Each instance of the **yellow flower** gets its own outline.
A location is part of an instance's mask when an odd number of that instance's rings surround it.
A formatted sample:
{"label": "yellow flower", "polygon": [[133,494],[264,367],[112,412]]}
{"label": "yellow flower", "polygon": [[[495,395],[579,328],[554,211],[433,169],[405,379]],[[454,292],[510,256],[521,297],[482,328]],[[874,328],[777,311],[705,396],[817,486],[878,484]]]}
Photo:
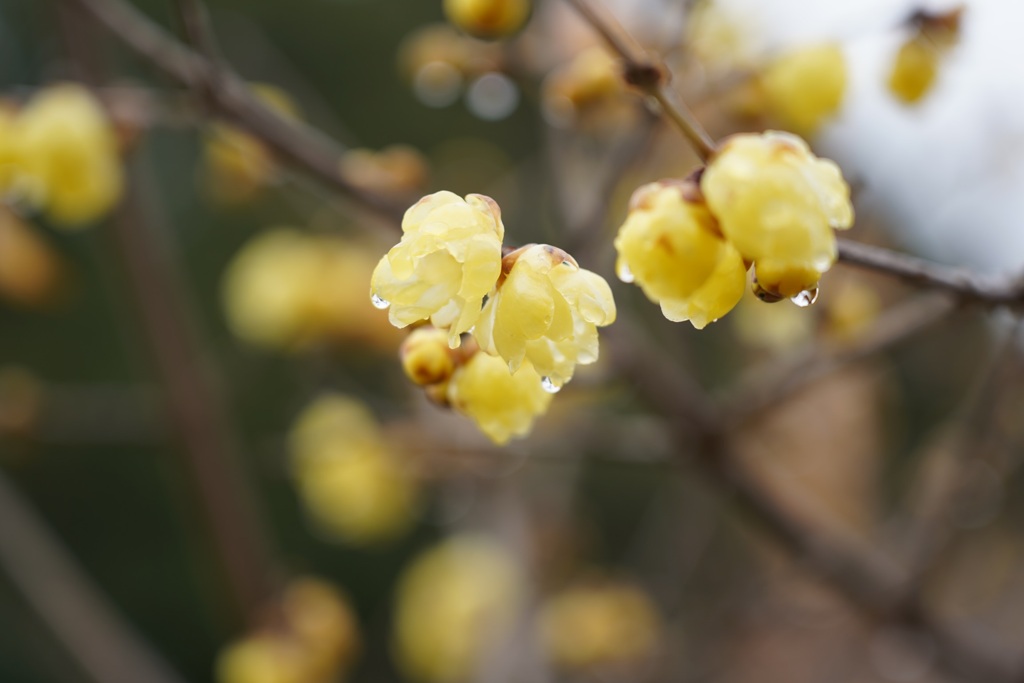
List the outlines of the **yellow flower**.
{"label": "yellow flower", "polygon": [[450,378],[455,368],[454,354],[447,342],[448,337],[446,332],[429,326],[425,326],[413,330],[402,345],[400,352],[403,369],[410,380],[421,386],[427,386],[446,381]]}
{"label": "yellow flower", "polygon": [[495,39],[508,36],[518,31],[527,20],[531,7],[531,0],[444,0],[445,15],[451,23],[472,36],[487,39]]}
{"label": "yellow flower", "polygon": [[617,582],[583,583],[570,587],[548,601],[541,610],[540,619],[541,636],[553,662],[568,669],[588,669],[597,667],[638,665],[653,655],[659,641],[661,622],[656,609],[647,595],[632,584]]}
{"label": "yellow flower", "polygon": [[0,298],[24,307],[43,307],[54,302],[58,298],[64,279],[65,264],[60,256],[33,227],[25,223],[12,211],[0,208]]}
{"label": "yellow flower", "polygon": [[407,211],[402,222],[403,238],[379,262],[371,278],[371,296],[378,307],[390,307],[389,320],[398,328],[429,319],[435,327],[448,330],[450,346],[457,347],[460,333],[468,331],[479,319],[482,300],[493,288],[501,270],[501,242],[505,232],[497,204],[489,197],[472,193],[463,199],[450,192],[444,191],[424,197]]}
{"label": "yellow flower", "polygon": [[313,402],[298,418],[289,438],[292,467],[300,494],[311,515],[324,530],[350,543],[363,544],[389,540],[406,531],[415,519],[418,491],[415,481],[381,435],[373,417],[363,405],[354,399],[339,395],[325,395]]}
{"label": "yellow flower", "polygon": [[[262,141],[245,131],[227,123],[216,123],[211,126],[205,141],[204,150],[206,168],[209,175],[209,189],[215,199],[225,203],[238,203],[250,200],[264,188],[277,181],[277,167],[272,154]],[[253,95],[273,111],[286,119],[293,120],[300,118],[299,108],[285,91],[268,84],[251,84],[250,88]]]}
{"label": "yellow flower", "polygon": [[611,291],[606,281],[597,274],[579,267],[575,260],[563,251],[548,245],[528,245],[507,256],[503,262],[503,269],[507,274],[485,306],[473,334],[482,349],[505,360],[514,374],[526,358],[554,391],[572,378],[576,365],[594,363],[598,356],[598,327],[613,323],[617,312]]}
{"label": "yellow flower", "polygon": [[771,63],[760,77],[760,84],[770,111],[784,127],[804,136],[813,135],[824,121],[836,113],[842,103],[847,83],[845,59],[839,45],[827,43],[797,49],[783,55]]}
{"label": "yellow flower", "polygon": [[305,651],[306,665],[313,672],[312,681],[331,681],[339,671],[346,669],[351,665],[360,647],[360,640],[356,618],[345,596],[326,581],[312,577],[300,577],[289,582],[281,598],[281,607],[288,633],[302,644]]}
{"label": "yellow flower", "polygon": [[652,302],[660,304],[664,316],[675,322],[688,320],[699,330],[729,312],[741,298],[746,285],[746,268],[737,250],[722,238],[714,219],[703,203],[687,199],[687,193],[696,190],[679,181],[662,181],[638,187],[631,199],[629,213],[614,242],[618,253],[617,272],[624,281],[637,283]]}
{"label": "yellow flower", "polygon": [[239,338],[258,346],[288,350],[298,349],[313,343],[329,340],[352,340],[392,350],[398,345],[399,333],[385,321],[366,299],[362,289],[375,264],[375,256],[365,247],[331,236],[306,234],[290,228],[277,228],[254,237],[241,248],[226,269],[222,286],[222,298],[229,326]]}
{"label": "yellow flower", "polygon": [[427,162],[421,153],[414,148],[403,145],[393,145],[379,151],[364,149],[353,149],[346,152],[341,159],[340,168],[342,175],[353,185],[369,192],[402,196],[424,188],[427,184],[428,172]]}
{"label": "yellow flower", "polygon": [[700,186],[708,207],[718,223],[725,238],[735,246],[744,260],[753,262],[757,281],[762,289],[775,297],[790,298],[815,288],[821,276],[836,261],[837,251],[834,229],[845,229],[853,224],[853,211],[848,187],[837,165],[832,161],[815,157],[802,139],[789,134],[770,131],[763,134],[740,134],[728,138],[718,149],[701,177]]}
{"label": "yellow flower", "polygon": [[890,91],[897,99],[906,104],[915,104],[928,94],[936,82],[943,57],[958,43],[961,17],[964,7],[958,7],[942,14],[932,14],[922,11],[915,13],[909,21],[914,30],[901,45],[892,64],[887,84]]}
{"label": "yellow flower", "polygon": [[231,644],[218,656],[216,664],[216,679],[218,683],[308,683],[307,669],[303,649],[295,642],[266,634],[247,638]]}
{"label": "yellow flower", "polygon": [[410,677],[425,683],[456,683],[470,678],[482,657],[512,626],[523,588],[523,579],[513,560],[502,547],[483,536],[463,535],[450,538],[416,558],[401,578],[397,591],[394,640],[399,663]]}
{"label": "yellow flower", "polygon": [[62,84],[47,88],[33,97],[19,114],[15,128],[23,181],[29,186],[29,195],[37,198],[47,215],[55,224],[65,227],[77,227],[96,221],[110,211],[122,196],[124,182],[115,131],[102,106],[86,88],[75,84]]}
{"label": "yellow flower", "polygon": [[513,437],[524,436],[529,432],[536,417],[546,412],[553,396],[551,392],[545,389],[541,377],[529,362],[524,362],[515,374],[510,373],[507,363],[500,358],[479,351],[455,371],[448,385],[447,399],[453,408],[474,420],[479,428],[495,443],[501,445]]}

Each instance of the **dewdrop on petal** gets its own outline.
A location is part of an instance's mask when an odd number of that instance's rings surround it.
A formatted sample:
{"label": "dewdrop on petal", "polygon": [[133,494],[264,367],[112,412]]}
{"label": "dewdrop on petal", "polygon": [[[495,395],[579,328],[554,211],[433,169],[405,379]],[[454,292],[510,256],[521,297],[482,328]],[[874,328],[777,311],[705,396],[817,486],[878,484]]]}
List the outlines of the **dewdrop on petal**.
{"label": "dewdrop on petal", "polygon": [[785,128],[803,136],[813,135],[824,122],[835,114],[841,106],[847,85],[847,70],[844,56],[840,47],[832,42],[799,48],[784,54],[767,66],[759,78],[759,84],[769,111]]}
{"label": "dewdrop on petal", "polygon": [[507,37],[519,31],[525,23],[530,13],[531,7],[531,0],[444,0],[444,12],[449,21],[460,29],[475,37],[485,39],[495,39]]}
{"label": "dewdrop on petal", "polygon": [[524,590],[524,580],[513,558],[498,544],[484,536],[464,534],[447,539],[414,559],[401,577],[396,594],[396,612],[394,618],[394,646],[399,665],[410,679],[424,683],[456,683],[469,680],[499,640],[513,629]]}
{"label": "dewdrop on petal", "polygon": [[618,257],[616,268],[621,280],[637,283],[651,301],[659,304],[665,317],[675,322],[688,320],[695,328],[700,329],[725,315],[738,303],[746,287],[746,267],[736,249],[722,238],[714,219],[703,203],[692,197],[698,190],[688,182],[667,180],[648,184],[637,189],[631,198],[629,213],[615,240]]}
{"label": "dewdrop on petal", "polygon": [[492,198],[472,193],[464,199],[450,192],[442,191],[424,197],[406,212],[402,223],[403,235],[401,241],[380,260],[371,278],[371,298],[379,308],[389,308],[389,318],[393,325],[402,328],[414,323],[429,320],[434,326],[448,331],[450,347],[458,347],[460,334],[469,330],[479,318],[483,300],[493,288],[501,271],[501,244],[504,234],[499,208]]}
{"label": "dewdrop on petal", "polygon": [[715,152],[700,179],[700,187],[706,203],[726,239],[733,244],[745,261],[753,262],[757,285],[765,295],[779,299],[806,296],[815,290],[822,274],[828,270],[838,257],[834,229],[847,229],[854,221],[848,186],[835,162],[814,156],[802,138],[770,130],[762,134],[739,134],[727,138]]}
{"label": "dewdrop on petal", "polygon": [[651,598],[637,587],[628,583],[616,581],[600,581],[573,585],[550,599],[542,606],[539,617],[540,635],[552,662],[563,669],[578,671],[612,668],[625,668],[644,664],[655,655],[661,635],[661,620]]}
{"label": "dewdrop on petal", "polygon": [[61,84],[44,89],[34,96],[19,113],[12,134],[16,140],[21,173],[19,179],[27,190],[27,200],[41,205],[47,217],[59,226],[71,228],[84,226],[105,216],[117,203],[123,194],[124,182],[116,132],[100,102],[85,88],[76,84]]}
{"label": "dewdrop on petal", "polygon": [[531,430],[535,419],[547,411],[553,397],[552,393],[544,387],[542,378],[529,362],[524,362],[514,374],[510,373],[507,363],[503,359],[479,351],[455,371],[447,386],[447,400],[451,407],[472,419],[483,433],[499,446],[507,443],[511,438],[525,436]]}
{"label": "dewdrop on petal", "polygon": [[547,378],[548,390],[556,390],[572,378],[576,365],[594,363],[598,356],[598,326],[608,326],[615,320],[616,310],[610,287],[601,276],[579,267],[575,260],[565,252],[549,245],[528,245],[506,256],[502,264],[504,277],[488,300],[474,331],[474,336],[484,351],[502,358],[514,374],[526,359],[541,376]]}
{"label": "dewdrop on petal", "polygon": [[326,394],[317,399],[303,411],[289,435],[289,450],[293,472],[300,496],[311,516],[325,532],[352,544],[368,544],[392,539],[407,530],[414,520],[418,498],[418,486],[385,439],[372,415],[363,404],[355,399],[336,394]]}

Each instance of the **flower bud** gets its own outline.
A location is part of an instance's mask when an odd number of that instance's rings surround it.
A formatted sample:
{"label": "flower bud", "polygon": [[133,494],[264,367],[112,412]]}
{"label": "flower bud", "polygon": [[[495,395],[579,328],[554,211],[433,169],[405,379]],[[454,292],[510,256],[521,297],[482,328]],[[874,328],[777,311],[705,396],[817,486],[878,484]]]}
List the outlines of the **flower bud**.
{"label": "flower bud", "polygon": [[519,31],[528,18],[531,7],[530,0],[444,0],[445,15],[451,23],[472,36],[485,39],[495,39],[507,37]]}
{"label": "flower bud", "polygon": [[427,386],[446,381],[451,375],[455,367],[452,349],[448,346],[448,336],[446,332],[429,326],[423,326],[412,331],[402,345],[400,351],[401,362],[407,377],[417,385]]}

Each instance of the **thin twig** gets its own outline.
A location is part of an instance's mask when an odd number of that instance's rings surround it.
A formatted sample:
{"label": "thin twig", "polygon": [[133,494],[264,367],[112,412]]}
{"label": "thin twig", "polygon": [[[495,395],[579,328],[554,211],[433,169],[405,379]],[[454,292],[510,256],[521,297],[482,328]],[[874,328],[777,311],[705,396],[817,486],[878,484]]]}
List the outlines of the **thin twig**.
{"label": "thin twig", "polygon": [[244,82],[229,73],[218,76],[218,70],[201,56],[175,40],[137,10],[120,0],[58,0],[80,7],[134,51],[148,60],[168,76],[192,90],[211,93],[211,104],[220,114],[259,138],[281,159],[301,169],[390,222],[398,221],[409,202],[400,201],[358,188],[346,180],[340,170],[339,162],[344,151],[337,143],[313,128],[296,121],[286,121],[253,96]]}
{"label": "thin twig", "polygon": [[0,565],[13,583],[82,669],[97,683],[183,683],[181,679],[122,618],[5,477],[0,473]]}
{"label": "thin twig", "polygon": [[654,61],[613,18],[597,8],[587,0],[567,0],[584,20],[588,22],[612,50],[622,59],[625,80],[656,100],[664,113],[677,127],[689,141],[701,159],[706,161],[714,152],[716,143],[685,105],[679,101],[673,90],[669,87],[670,73],[665,66]]}

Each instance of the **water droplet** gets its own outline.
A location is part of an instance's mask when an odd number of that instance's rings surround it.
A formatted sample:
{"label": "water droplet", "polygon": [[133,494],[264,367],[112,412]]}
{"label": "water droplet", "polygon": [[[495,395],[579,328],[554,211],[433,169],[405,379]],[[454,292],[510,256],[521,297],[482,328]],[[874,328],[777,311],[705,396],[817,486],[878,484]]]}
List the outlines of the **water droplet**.
{"label": "water droplet", "polygon": [[799,307],[804,308],[809,306],[816,302],[820,290],[816,287],[812,289],[803,291],[791,298],[791,301]]}
{"label": "water droplet", "polygon": [[390,306],[390,302],[382,298],[378,294],[374,293],[371,297],[371,301],[375,308],[383,310]]}
{"label": "water droplet", "polygon": [[633,283],[635,278],[633,273],[625,263],[618,263],[616,269],[616,274],[622,282],[629,283]]}
{"label": "water droplet", "polygon": [[558,393],[561,390],[562,386],[547,376],[543,376],[541,379],[541,385],[544,390],[545,391],[552,394]]}

